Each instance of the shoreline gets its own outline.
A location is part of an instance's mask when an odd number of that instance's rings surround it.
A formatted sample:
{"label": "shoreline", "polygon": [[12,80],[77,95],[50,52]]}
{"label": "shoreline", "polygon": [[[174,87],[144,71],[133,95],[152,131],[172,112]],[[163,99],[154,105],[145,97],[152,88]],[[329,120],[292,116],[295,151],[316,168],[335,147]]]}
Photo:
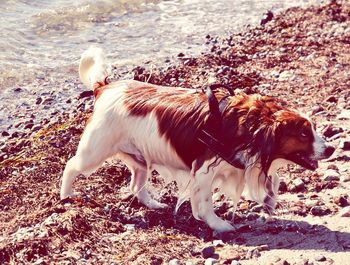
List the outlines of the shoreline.
{"label": "shoreline", "polygon": [[[67,158],[73,155],[86,121],[92,109],[92,98],[85,95],[83,89],[79,95],[72,96],[69,103],[72,112],[51,114],[56,120],[48,118],[38,125],[33,122],[24,124],[28,131],[34,131],[32,135],[5,138],[0,141],[0,209],[2,213],[0,221],[0,263],[29,262],[39,264],[69,262],[81,264],[125,263],[132,264],[160,264],[177,258],[179,265],[188,261],[202,265],[209,257],[203,257],[203,247],[213,247],[220,264],[346,264],[350,249],[350,217],[350,203],[348,193],[350,186],[350,76],[350,3],[340,1],[318,6],[286,9],[262,26],[250,27],[246,31],[223,38],[222,42],[208,36],[210,52],[196,57],[178,56],[179,62],[170,62],[168,67],[152,69],[139,66],[133,70],[134,79],[164,85],[199,88],[205,84],[209,78],[248,93],[268,94],[282,99],[290,106],[310,115],[324,135],[337,149],[335,154],[327,161],[322,162],[316,172],[305,171],[293,166],[280,173],[285,186],[280,187],[280,206],[277,210],[276,220],[266,223],[263,214],[254,211],[258,208],[255,202],[240,201],[235,219],[236,233],[222,239],[222,243],[215,245],[218,236],[202,223],[193,218],[188,204],[184,204],[176,218],[172,212],[175,202],[172,190],[162,190],[162,201],[169,204],[171,208],[157,212],[147,209],[136,201],[126,190],[129,174],[124,165],[108,163],[91,176],[77,179],[75,188],[83,196],[81,201],[60,202],[58,197],[60,177]],[[232,217],[232,205],[228,202],[218,201],[215,205],[220,216],[227,219]],[[120,76],[119,69],[114,69],[111,81]],[[240,263],[230,263],[237,259]]]}

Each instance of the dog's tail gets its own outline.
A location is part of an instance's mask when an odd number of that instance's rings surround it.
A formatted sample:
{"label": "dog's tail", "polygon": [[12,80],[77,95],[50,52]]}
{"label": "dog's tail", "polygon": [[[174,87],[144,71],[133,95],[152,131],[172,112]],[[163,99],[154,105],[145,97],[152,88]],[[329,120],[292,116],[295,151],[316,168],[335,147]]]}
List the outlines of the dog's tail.
{"label": "dog's tail", "polygon": [[108,67],[104,53],[102,49],[92,46],[82,54],[79,67],[79,75],[81,80],[89,89],[93,90],[97,87],[107,84],[106,79],[108,75]]}

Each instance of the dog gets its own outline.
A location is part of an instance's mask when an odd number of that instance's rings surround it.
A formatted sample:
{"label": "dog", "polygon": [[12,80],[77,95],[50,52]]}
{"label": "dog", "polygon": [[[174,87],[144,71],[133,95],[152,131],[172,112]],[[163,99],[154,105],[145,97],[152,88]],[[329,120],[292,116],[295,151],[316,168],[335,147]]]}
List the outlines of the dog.
{"label": "dog", "polygon": [[[219,232],[234,230],[233,226],[216,215],[213,208],[212,195],[213,189],[218,190],[237,204],[244,188],[247,188],[252,198],[261,203],[271,212],[275,207],[279,183],[277,172],[279,168],[288,164],[296,164],[310,170],[316,170],[319,160],[329,158],[335,150],[315,131],[315,126],[310,119],[284,106],[275,98],[261,95],[229,94],[222,89],[215,92],[205,93],[201,90],[176,87],[167,87],[131,80],[125,80],[107,83],[107,63],[102,50],[93,46],[82,54],[78,72],[83,83],[94,92],[95,100],[93,113],[83,133],[75,156],[68,161],[63,174],[60,194],[61,200],[74,195],[72,185],[77,175],[93,173],[107,158],[118,156],[125,163],[131,172],[130,188],[140,202],[150,208],[157,209],[168,206],[156,200],[146,188],[147,181],[155,170],[162,176],[177,183],[179,195],[176,211],[184,201],[189,199],[194,217],[207,223],[210,228]],[[216,100],[217,108],[213,108],[212,99]]]}

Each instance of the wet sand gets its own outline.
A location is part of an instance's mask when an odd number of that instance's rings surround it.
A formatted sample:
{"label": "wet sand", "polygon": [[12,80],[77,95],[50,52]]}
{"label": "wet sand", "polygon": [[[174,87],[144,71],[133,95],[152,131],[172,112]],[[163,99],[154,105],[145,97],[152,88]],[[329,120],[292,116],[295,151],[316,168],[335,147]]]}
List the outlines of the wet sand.
{"label": "wet sand", "polygon": [[[199,88],[206,84],[209,78],[248,93],[268,94],[285,100],[288,105],[310,115],[316,122],[318,129],[337,149],[333,156],[320,164],[320,168],[313,172],[292,166],[281,172],[280,202],[274,219],[267,222],[257,203],[245,200],[240,201],[234,220],[236,232],[222,236],[212,232],[205,224],[194,219],[191,214],[189,202],[185,204],[175,217],[173,211],[176,203],[173,189],[169,187],[160,191],[161,201],[170,205],[169,209],[157,211],[147,209],[128,193],[129,171],[121,164],[107,163],[90,177],[78,178],[74,186],[77,192],[81,195],[78,201],[59,201],[59,188],[60,178],[67,159],[73,155],[86,121],[92,111],[92,98],[86,93],[75,94],[65,103],[67,110],[55,113],[52,119],[43,120],[39,126],[26,124],[27,129],[18,129],[17,135],[3,135],[0,145],[0,232],[0,263],[71,264],[159,264],[171,262],[175,264],[210,264],[216,260],[221,264],[348,264],[350,251],[350,202],[349,198],[350,178],[350,75],[350,4],[346,1],[321,6],[289,9],[275,16],[263,26],[251,27],[244,31],[221,39],[206,37],[211,52],[195,57],[179,54],[178,59],[156,69],[148,65],[141,65],[126,74],[115,68],[111,80],[129,76],[135,79],[157,84]],[[228,201],[216,201],[217,214],[226,219],[231,219],[233,205]],[[157,190],[163,185],[155,178],[152,183]]]}

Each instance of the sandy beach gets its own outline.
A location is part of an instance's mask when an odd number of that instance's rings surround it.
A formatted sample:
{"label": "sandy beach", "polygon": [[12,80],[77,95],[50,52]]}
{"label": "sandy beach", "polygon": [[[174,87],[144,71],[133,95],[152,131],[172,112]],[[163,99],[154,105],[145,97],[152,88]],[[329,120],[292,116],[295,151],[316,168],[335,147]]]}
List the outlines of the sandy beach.
{"label": "sandy beach", "polygon": [[[155,175],[151,182],[161,201],[170,205],[167,209],[155,211],[145,208],[128,192],[130,173],[124,165],[117,161],[108,162],[91,176],[78,178],[74,185],[80,199],[59,201],[60,178],[67,160],[74,155],[82,132],[93,107],[93,97],[79,84],[81,91],[77,92],[65,101],[65,110],[56,110],[43,120],[38,125],[27,121],[10,133],[3,130],[0,146],[0,264],[229,264],[304,264],[350,264],[350,26],[350,3],[346,1],[332,1],[325,4],[302,8],[291,8],[262,21],[261,25],[247,27],[244,31],[219,38],[208,35],[206,41],[210,51],[198,56],[188,56],[184,50],[175,60],[156,67],[149,64],[139,65],[125,74],[115,64],[110,81],[128,77],[156,84],[194,88],[201,88],[210,80],[231,86],[237,91],[275,96],[285,101],[288,106],[310,116],[317,123],[317,129],[337,150],[329,159],[321,162],[319,168],[312,172],[293,165],[280,172],[279,204],[272,219],[267,219],[258,203],[241,198],[234,216],[235,232],[221,235],[214,232],[203,223],[194,219],[187,201],[174,216],[176,200],[174,186],[165,187]],[[231,219],[233,206],[229,201],[219,200],[215,202],[216,214],[225,219]],[[56,84],[45,81],[47,88]],[[70,83],[66,87],[78,85]]]}

